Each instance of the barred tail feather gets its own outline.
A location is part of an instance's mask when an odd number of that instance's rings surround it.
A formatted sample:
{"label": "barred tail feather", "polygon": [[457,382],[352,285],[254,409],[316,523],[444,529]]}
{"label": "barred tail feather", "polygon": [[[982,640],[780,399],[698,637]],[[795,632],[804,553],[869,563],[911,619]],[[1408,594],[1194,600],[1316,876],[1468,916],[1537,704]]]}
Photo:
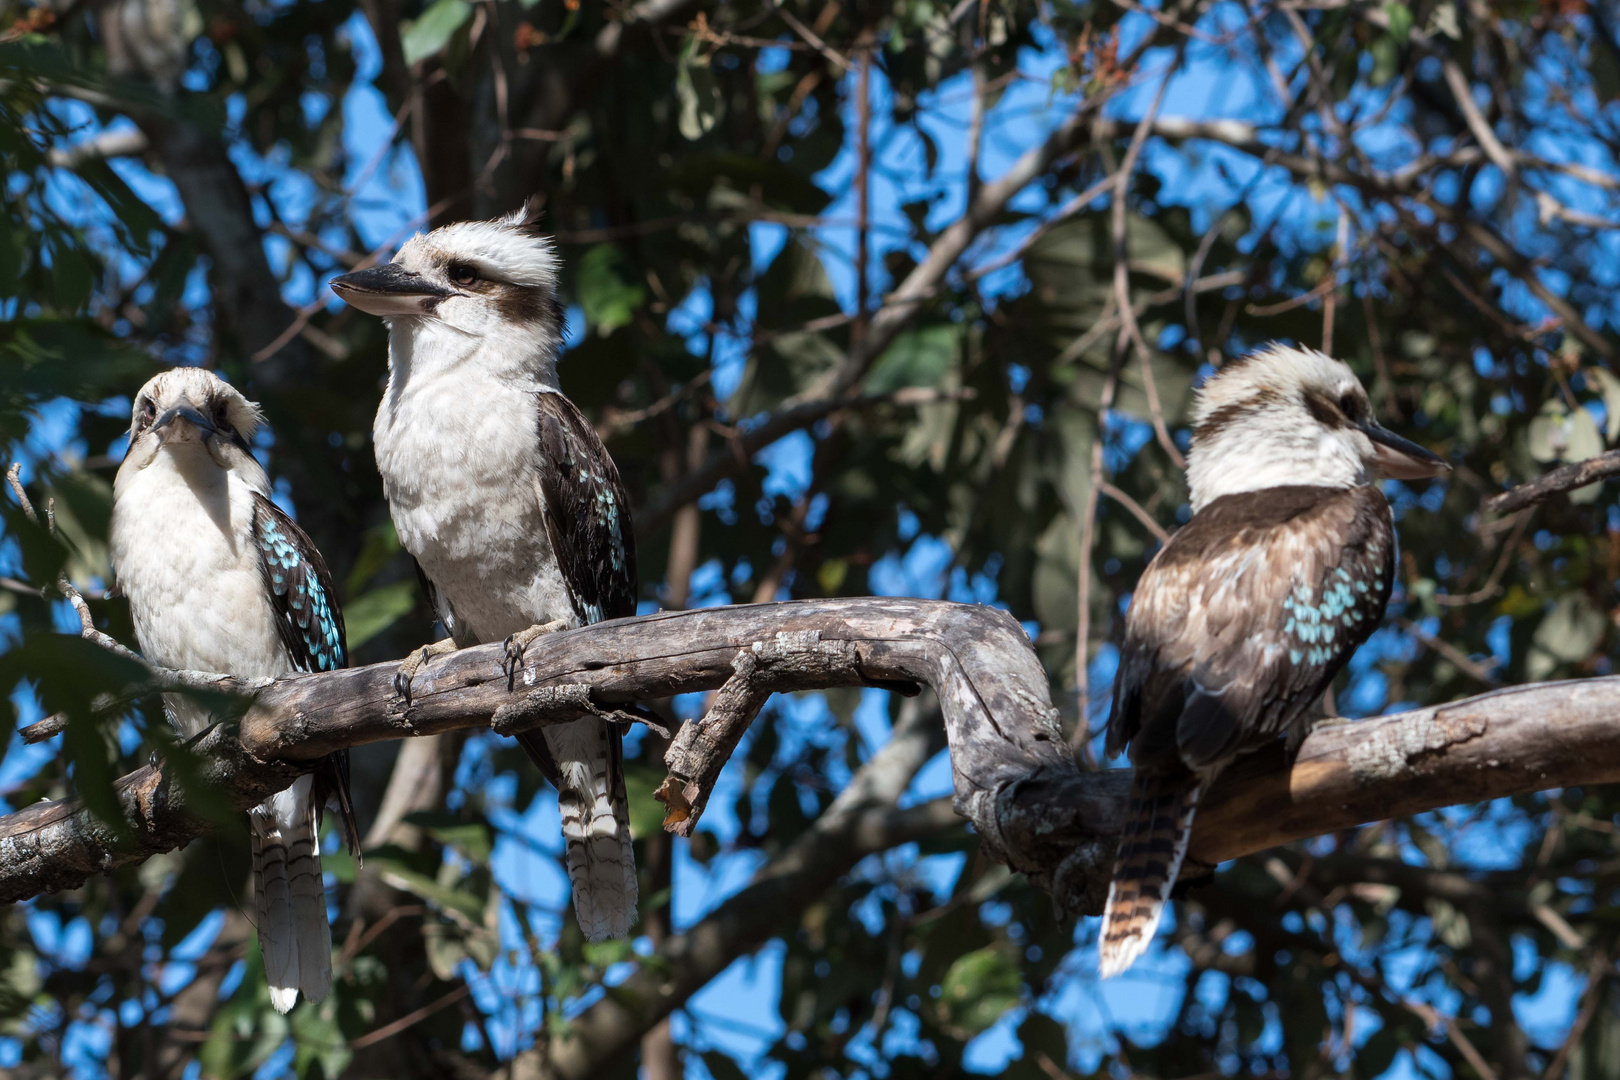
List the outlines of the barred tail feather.
{"label": "barred tail feather", "polygon": [[281,1014],[290,1011],[301,991],[308,1000],[321,1000],[329,990],[331,979],[331,939],[320,863],[317,818],[310,777],[304,775],[288,790],[278,793],[250,811],[259,937],[272,1004]]}
{"label": "barred tail feather", "polygon": [[638,891],[622,763],[621,735],[614,726],[592,718],[545,728],[546,741],[557,765],[561,823],[576,915],[587,940],[626,937],[636,920]]}
{"label": "barred tail feather", "polygon": [[1137,774],[1132,781],[1126,821],[1102,920],[1100,976],[1106,979],[1126,971],[1151,943],[1186,853],[1201,786],[1185,777],[1166,777]]}

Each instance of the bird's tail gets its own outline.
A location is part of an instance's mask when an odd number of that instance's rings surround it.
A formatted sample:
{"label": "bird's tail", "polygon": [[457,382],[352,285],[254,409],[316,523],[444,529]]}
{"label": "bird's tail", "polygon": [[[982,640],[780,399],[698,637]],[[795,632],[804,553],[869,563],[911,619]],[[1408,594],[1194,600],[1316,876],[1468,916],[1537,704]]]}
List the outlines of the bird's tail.
{"label": "bird's tail", "polygon": [[622,736],[617,726],[594,717],[545,728],[543,732],[557,766],[560,815],[575,911],[585,936],[590,941],[625,937],[636,920],[638,890],[623,771]]}
{"label": "bird's tail", "polygon": [[1151,942],[1186,853],[1201,784],[1184,776],[1166,777],[1137,773],[1132,781],[1125,825],[1102,920],[1100,954],[1100,976],[1107,979],[1128,969]]}
{"label": "bird's tail", "polygon": [[250,811],[259,939],[273,1006],[282,1014],[291,1010],[300,991],[309,1000],[321,1000],[329,990],[331,981],[331,938],[320,862],[317,817],[311,777],[305,776]]}

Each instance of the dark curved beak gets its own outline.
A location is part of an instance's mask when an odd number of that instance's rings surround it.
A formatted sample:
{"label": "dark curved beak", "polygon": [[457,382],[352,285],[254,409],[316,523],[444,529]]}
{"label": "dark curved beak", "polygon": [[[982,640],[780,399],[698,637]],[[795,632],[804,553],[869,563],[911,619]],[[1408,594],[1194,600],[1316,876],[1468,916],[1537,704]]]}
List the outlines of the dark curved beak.
{"label": "dark curved beak", "polygon": [[1374,444],[1375,454],[1375,467],[1381,476],[1392,479],[1407,480],[1430,478],[1449,472],[1451,468],[1444,460],[1421,446],[1394,433],[1371,420],[1359,426]]}
{"label": "dark curved beak", "polygon": [[167,441],[170,433],[175,429],[171,426],[175,420],[184,420],[204,438],[219,432],[210,419],[200,411],[190,405],[174,406],[160,414],[153,423],[151,430],[160,433],[160,439]]}
{"label": "dark curved beak", "polygon": [[337,276],[330,283],[334,292],[348,304],[370,314],[381,316],[417,316],[430,314],[440,301],[457,293],[395,264],[386,264]]}

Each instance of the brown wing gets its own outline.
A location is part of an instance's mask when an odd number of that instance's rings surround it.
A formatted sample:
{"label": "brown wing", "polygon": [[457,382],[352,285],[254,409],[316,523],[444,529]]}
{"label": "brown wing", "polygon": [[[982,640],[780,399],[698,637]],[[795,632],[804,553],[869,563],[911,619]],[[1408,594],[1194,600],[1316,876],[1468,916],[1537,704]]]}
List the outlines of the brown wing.
{"label": "brown wing", "polygon": [[[569,399],[559,393],[538,393],[538,427],[541,454],[552,467],[544,471],[541,481],[547,531],[578,617],[587,624],[636,614],[638,588],[634,539],[628,499],[616,467],[592,425]],[[561,788],[559,768],[540,730],[517,736],[521,744],[549,781]],[[622,794],[622,742],[617,731],[609,739],[609,768]]]}
{"label": "brown wing", "polygon": [[540,450],[551,468],[544,470],[542,482],[547,530],[579,618],[586,623],[635,615],[638,591],[633,533],[628,500],[616,467],[592,425],[566,397],[559,393],[538,393]]}
{"label": "brown wing", "polygon": [[1268,741],[1290,726],[1321,693],[1381,620],[1393,580],[1394,538],[1388,505],[1376,487],[1366,486],[1348,490],[1292,486],[1225,497],[1205,508],[1175,536],[1143,575],[1132,602],[1108,732],[1109,753],[1117,753],[1129,743],[1131,760],[1140,767],[1173,771],[1213,767]]}

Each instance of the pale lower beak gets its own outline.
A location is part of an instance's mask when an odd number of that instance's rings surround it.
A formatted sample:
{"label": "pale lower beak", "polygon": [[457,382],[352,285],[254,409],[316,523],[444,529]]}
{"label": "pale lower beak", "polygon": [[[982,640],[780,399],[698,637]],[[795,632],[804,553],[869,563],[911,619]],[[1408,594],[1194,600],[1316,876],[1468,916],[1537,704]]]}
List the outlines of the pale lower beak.
{"label": "pale lower beak", "polygon": [[360,310],[378,316],[418,316],[431,314],[438,303],[447,297],[457,295],[454,291],[434,283],[395,264],[387,264],[339,276],[330,283],[334,292],[347,303]]}
{"label": "pale lower beak", "polygon": [[1381,476],[1392,479],[1409,480],[1431,478],[1450,472],[1450,467],[1444,460],[1421,446],[1394,433],[1373,422],[1362,424],[1362,430],[1374,443],[1374,466]]}

